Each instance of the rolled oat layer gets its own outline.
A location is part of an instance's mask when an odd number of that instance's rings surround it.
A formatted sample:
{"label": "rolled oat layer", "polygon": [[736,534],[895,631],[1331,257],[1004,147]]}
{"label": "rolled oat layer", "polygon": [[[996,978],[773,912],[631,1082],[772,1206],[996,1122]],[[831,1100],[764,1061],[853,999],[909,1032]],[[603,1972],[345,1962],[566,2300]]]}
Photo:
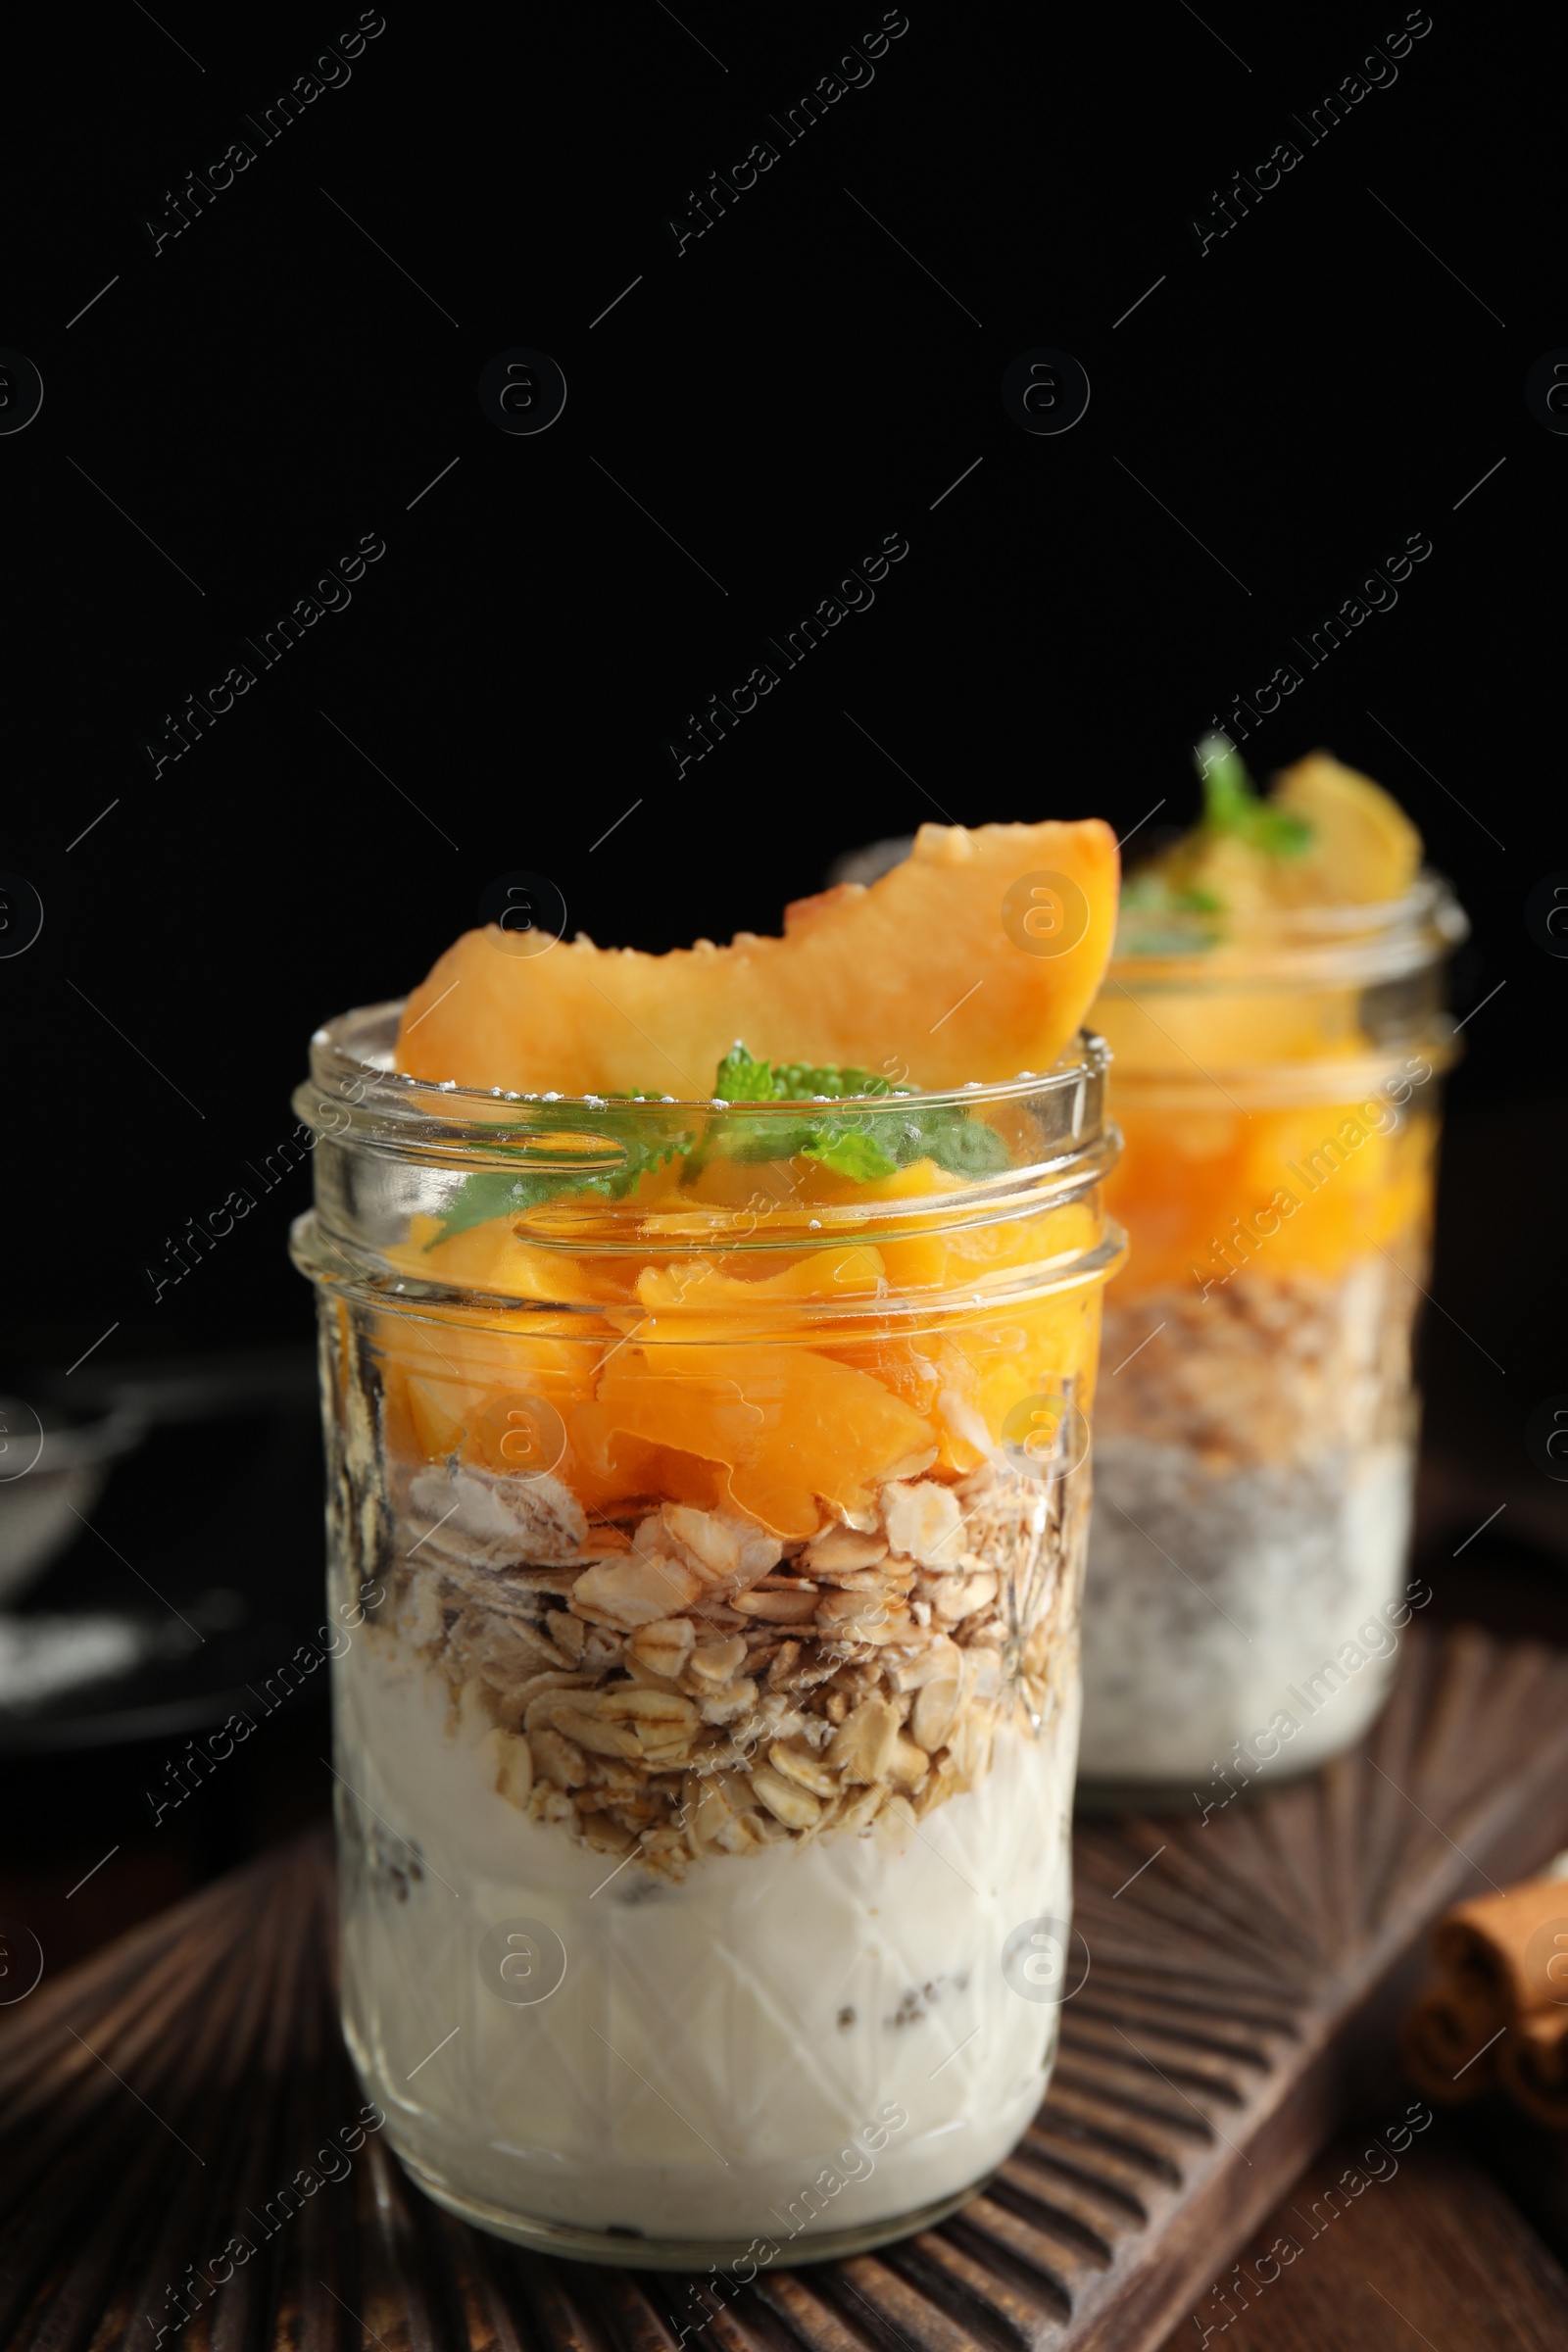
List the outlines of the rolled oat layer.
{"label": "rolled oat layer", "polygon": [[1204,1293],[1191,1281],[1122,1298],[1113,1290],[1104,1306],[1102,1357],[1116,1371],[1102,1382],[1096,1414],[1102,1445],[1119,1440],[1182,1448],[1208,1475],[1222,1477],[1247,1468],[1288,1469],[1309,1466],[1339,1447],[1356,1449],[1401,1440],[1408,1434],[1411,1331],[1425,1255],[1423,1237],[1408,1234],[1331,1272],[1302,1267],[1275,1273],[1264,1264],[1250,1266]]}
{"label": "rolled oat layer", "polygon": [[616,1521],[593,1523],[567,1488],[553,1479],[504,1479],[467,1466],[423,1468],[400,1481],[401,1559],[375,1624],[443,1680],[455,1710],[481,1709],[491,1720],[497,1789],[517,1807],[592,1846],[675,1879],[704,1854],[742,1855],[775,1843],[909,1824],[985,1778],[998,1726],[1012,1715],[1036,1730],[1059,1703],[1071,1668],[1069,1561],[1086,1480],[1044,1484],[987,1463],[952,1485],[925,1476],[920,1461],[881,1487],[872,1508],[805,1542],[784,1543],[749,1517],[666,1501]]}

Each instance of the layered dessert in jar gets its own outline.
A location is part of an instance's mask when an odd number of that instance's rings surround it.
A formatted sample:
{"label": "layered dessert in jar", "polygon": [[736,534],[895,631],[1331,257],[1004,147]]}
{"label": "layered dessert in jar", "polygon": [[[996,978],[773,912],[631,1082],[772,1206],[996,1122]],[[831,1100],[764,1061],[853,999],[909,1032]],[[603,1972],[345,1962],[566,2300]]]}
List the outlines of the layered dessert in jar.
{"label": "layered dessert in jar", "polygon": [[1222,1807],[1261,1774],[1300,1772],[1356,1740],[1381,1704],[1413,1595],[1405,1589],[1416,1418],[1409,1341],[1426,1280],[1440,1077],[1453,1051],[1441,998],[1444,962],[1465,925],[1442,880],[1422,872],[1420,836],[1384,790],[1321,753],[1298,762],[1261,798],[1224,737],[1200,747],[1205,812],[1195,829],[1125,884],[1115,954],[1093,1016],[1115,1053],[1114,1105],[1126,1146],[1110,1198],[1130,1236],[1130,1261],[1106,1301],[1097,1438],[1097,1496],[1085,1615],[1084,1780],[1089,1796]]}
{"label": "layered dessert in jar", "polygon": [[1101,1290],[1121,1255],[1100,1190],[1116,1149],[1103,1112],[1105,1051],[1078,1026],[1104,968],[1116,897],[1114,837],[1093,824],[926,829],[900,873],[790,908],[784,936],[654,957],[491,928],[462,938],[406,1004],[348,1015],[318,1033],[299,1110],[318,1130],[316,1210],[296,1228],[296,1260],[319,1288],[332,1574],[358,1631],[335,1668],[344,2023],[353,2056],[408,2169],[450,2209],[522,2242],[637,2265],[812,2257],[878,2242],[951,2209],[1011,2150],[1044,2094],[1070,1960],[1069,1821],[1079,1720],[1078,1630]]}

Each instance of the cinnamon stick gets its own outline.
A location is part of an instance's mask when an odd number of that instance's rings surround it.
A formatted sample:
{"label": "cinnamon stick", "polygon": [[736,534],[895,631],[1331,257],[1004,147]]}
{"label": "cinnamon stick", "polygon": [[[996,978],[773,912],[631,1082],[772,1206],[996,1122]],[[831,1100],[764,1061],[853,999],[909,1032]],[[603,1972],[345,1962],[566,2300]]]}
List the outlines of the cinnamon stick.
{"label": "cinnamon stick", "polygon": [[1458,1905],[1437,1924],[1433,1939],[1434,1960],[1444,1977],[1497,2002],[1501,2015],[1509,2020],[1568,2002],[1568,1879],[1544,1876]]}
{"label": "cinnamon stick", "polygon": [[1498,2003],[1446,1979],[1424,1990],[1408,2009],[1399,2031],[1400,2054],[1412,2082],[1430,2102],[1460,2105],[1489,2087],[1497,2080],[1499,2037],[1507,2025]]}
{"label": "cinnamon stick", "polygon": [[1500,2056],[1500,2075],[1503,2085],[1525,2112],[1549,2129],[1568,2132],[1568,2007],[1541,2010],[1524,2017],[1497,2046]]}
{"label": "cinnamon stick", "polygon": [[1529,2114],[1552,2128],[1568,2130],[1568,1876],[1551,1875],[1459,1904],[1437,1924],[1432,1940],[1438,1978],[1415,1999],[1400,2028],[1400,2052],[1413,2082],[1429,2100],[1457,2105],[1499,2082]]}

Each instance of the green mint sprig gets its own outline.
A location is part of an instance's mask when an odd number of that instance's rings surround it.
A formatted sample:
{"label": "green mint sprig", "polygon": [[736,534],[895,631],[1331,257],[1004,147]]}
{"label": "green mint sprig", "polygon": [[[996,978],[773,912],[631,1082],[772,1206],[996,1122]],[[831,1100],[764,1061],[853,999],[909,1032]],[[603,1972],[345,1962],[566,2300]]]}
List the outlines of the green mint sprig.
{"label": "green mint sprig", "polygon": [[1262,800],[1230,738],[1215,733],[1201,740],[1193,755],[1204,794],[1203,829],[1208,833],[1235,836],[1260,852],[1279,858],[1301,857],[1311,846],[1314,829],[1308,820]]}
{"label": "green mint sprig", "polygon": [[1283,859],[1298,858],[1311,846],[1315,829],[1307,820],[1261,798],[1231,739],[1216,731],[1195,748],[1194,760],[1203,790],[1204,809],[1195,834],[1177,848],[1171,862],[1150,863],[1128,875],[1121,892],[1121,912],[1135,919],[1123,927],[1119,943],[1124,951],[1141,955],[1179,955],[1216,946],[1220,935],[1212,919],[1228,912],[1220,894],[1191,877],[1185,854],[1192,849],[1200,856],[1204,843],[1231,837],[1265,855]]}
{"label": "green mint sprig", "polygon": [[736,1124],[724,1141],[725,1155],[745,1164],[802,1156],[854,1181],[873,1182],[928,1156],[951,1172],[976,1176],[996,1172],[1009,1164],[1006,1145],[997,1131],[963,1107],[935,1105],[921,1111],[904,1107],[832,1113],[826,1105],[847,1099],[880,1098],[901,1105],[916,1096],[917,1090],[894,1084],[885,1076],[857,1067],[768,1063],[755,1059],[739,1040],[718,1067],[714,1094],[727,1102],[800,1102],[817,1114],[797,1124],[773,1121]]}
{"label": "green mint sprig", "polygon": [[[646,1175],[690,1152],[697,1139],[691,1131],[652,1140],[621,1133],[615,1137],[625,1156],[613,1169],[597,1176],[563,1169],[486,1170],[473,1172],[463,1183],[445,1210],[439,1230],[425,1246],[426,1253],[465,1230],[500,1217],[519,1215],[534,1207],[569,1196],[591,1195],[612,1200],[626,1197]],[[571,1126],[581,1125],[581,1108],[562,1106],[572,1111]],[[568,1122],[558,1115],[544,1119],[546,1125],[565,1126]],[[516,1129],[498,1130],[503,1139]],[[557,1108],[540,1104],[541,1113]]]}
{"label": "green mint sprig", "polygon": [[[739,1040],[717,1066],[713,1099],[727,1105],[795,1102],[810,1111],[799,1120],[744,1119],[710,1124],[700,1138],[691,1132],[649,1140],[608,1128],[626,1155],[614,1170],[600,1176],[547,1169],[478,1171],[465,1179],[426,1250],[474,1226],[565,1197],[625,1198],[645,1176],[678,1157],[684,1161],[680,1182],[688,1186],[715,1153],[741,1164],[763,1164],[800,1156],[854,1182],[874,1182],[926,1157],[950,1172],[975,1178],[999,1172],[1010,1163],[1006,1144],[999,1132],[962,1105],[906,1106],[918,1092],[858,1067],[772,1063],[755,1058]],[[580,1104],[537,1105],[529,1125],[580,1126]],[[885,1098],[887,1109],[832,1111],[833,1102]],[[643,1098],[620,1096],[606,1101],[635,1102]],[[500,1129],[498,1141],[516,1130]]]}

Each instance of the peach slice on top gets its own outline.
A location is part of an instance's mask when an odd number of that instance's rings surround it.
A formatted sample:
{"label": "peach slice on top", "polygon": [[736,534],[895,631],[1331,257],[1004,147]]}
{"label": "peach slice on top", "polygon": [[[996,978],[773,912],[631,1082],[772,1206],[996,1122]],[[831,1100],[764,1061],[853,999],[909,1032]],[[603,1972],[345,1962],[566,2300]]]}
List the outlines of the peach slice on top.
{"label": "peach slice on top", "polygon": [[741,933],[724,949],[706,943],[661,956],[486,928],[461,936],[408,1000],[398,1040],[398,1066],[416,1078],[477,1088],[575,1096],[655,1091],[681,1100],[707,1100],[715,1068],[738,1036],[762,1060],[860,1066],[931,1091],[1048,1070],[1071,1042],[1100,984],[1115,925],[1118,880],[1116,838],[1101,819],[977,827],[923,825],[907,859],[868,887],[849,883],[788,907],[782,939]]}

